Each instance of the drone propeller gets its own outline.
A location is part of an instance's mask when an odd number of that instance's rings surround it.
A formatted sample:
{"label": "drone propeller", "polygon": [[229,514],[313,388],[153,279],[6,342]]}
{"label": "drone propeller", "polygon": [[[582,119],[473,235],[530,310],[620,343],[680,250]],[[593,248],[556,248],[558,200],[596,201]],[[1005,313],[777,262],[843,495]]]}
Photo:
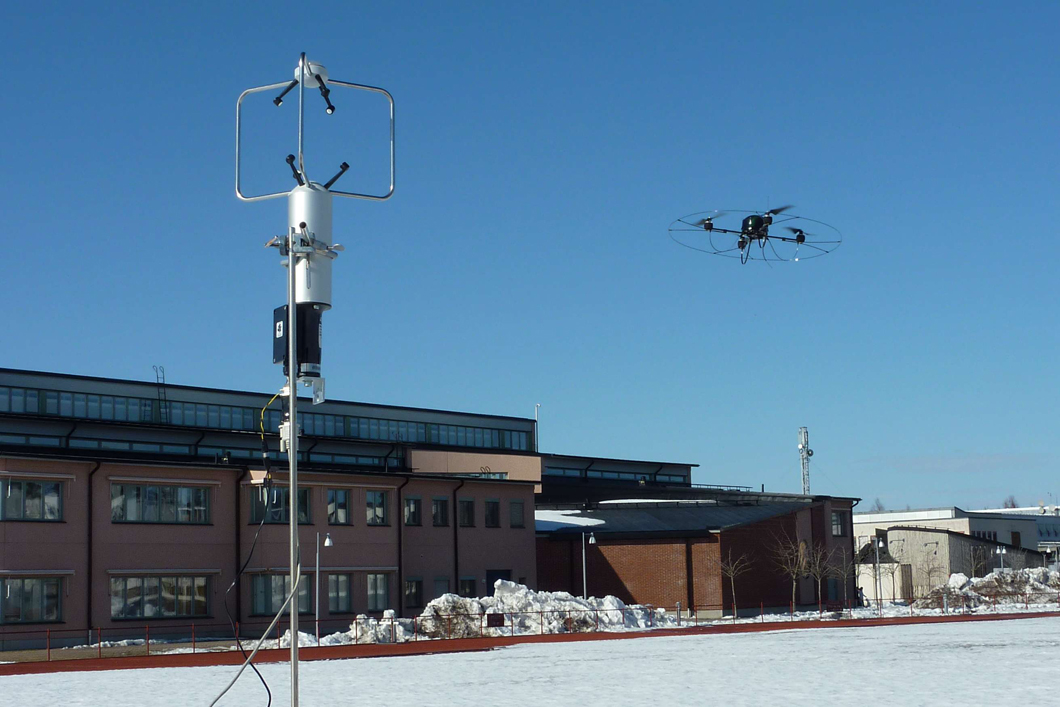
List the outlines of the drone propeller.
{"label": "drone propeller", "polygon": [[776,215],[781,213],[793,207],[793,205],[787,205],[779,207],[767,211],[764,215]]}
{"label": "drone propeller", "polygon": [[814,235],[812,234],[808,234],[801,229],[793,227],[787,226],[786,229],[795,234],[797,243],[804,243],[807,235]]}
{"label": "drone propeller", "polygon": [[701,227],[707,224],[712,223],[714,219],[724,216],[728,213],[726,212],[718,212],[710,216],[699,220],[692,225],[697,227]]}

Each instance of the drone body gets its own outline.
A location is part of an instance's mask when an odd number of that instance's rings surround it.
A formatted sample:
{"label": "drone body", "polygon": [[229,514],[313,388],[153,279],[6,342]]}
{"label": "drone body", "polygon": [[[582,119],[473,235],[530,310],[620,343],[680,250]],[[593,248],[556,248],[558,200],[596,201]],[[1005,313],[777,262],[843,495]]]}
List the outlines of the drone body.
{"label": "drone body", "polygon": [[[796,261],[820,256],[832,251],[841,243],[842,237],[838,230],[820,221],[790,214],[783,215],[776,223],[785,224],[784,229],[790,233],[783,235],[770,232],[776,217],[794,207],[787,205],[761,212],[740,210],[702,212],[683,217],[673,222],[669,230],[671,238],[681,245],[701,252],[728,257],[738,257],[743,264],[750,260],[777,261]],[[715,223],[731,214],[746,214],[738,223],[733,219]],[[812,227],[820,233],[809,233],[801,226]]]}

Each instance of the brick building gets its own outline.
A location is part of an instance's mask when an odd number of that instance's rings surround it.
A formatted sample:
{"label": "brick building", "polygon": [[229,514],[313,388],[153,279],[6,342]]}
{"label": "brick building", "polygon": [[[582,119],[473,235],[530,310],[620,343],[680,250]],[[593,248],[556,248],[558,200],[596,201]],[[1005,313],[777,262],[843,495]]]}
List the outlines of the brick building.
{"label": "brick building", "polygon": [[[751,562],[749,571],[735,580],[740,611],[779,610],[789,607],[792,594],[791,579],[779,568],[776,558],[779,544],[791,543],[796,552],[816,546],[823,548],[836,566],[849,565],[854,555],[850,510],[854,499],[753,494],[745,492],[737,504],[726,491],[727,500],[597,503],[586,509],[539,508],[537,527],[538,582],[541,589],[582,594],[583,547],[588,590],[594,596],[612,594],[627,602],[650,604],[669,608],[694,606],[703,615],[731,614],[733,607],[732,586],[722,571],[722,558],[744,557]],[[853,574],[845,580],[830,578],[823,583],[821,601],[842,601],[855,597]],[[795,598],[798,604],[817,603],[815,581],[799,579]]]}
{"label": "brick building", "polygon": [[[379,614],[388,608],[408,616],[445,591],[480,596],[500,577],[536,585],[533,515],[534,481],[509,479],[507,470],[539,469],[534,420],[334,401],[303,408],[298,500],[292,504],[287,492],[285,455],[278,451],[279,405],[266,409],[264,442],[274,463],[274,482],[266,505],[262,489],[250,486],[249,468],[261,468],[262,435],[258,421],[271,396],[263,394],[0,369],[0,638],[30,630],[77,631],[151,625],[153,633],[190,624],[226,625],[225,594],[242,562],[250,561],[228,604],[233,617],[245,626],[269,620],[288,593],[288,512],[296,505],[301,527],[303,577],[298,600],[299,612],[313,619],[319,585],[321,631],[345,630],[356,613]],[[320,580],[314,575],[316,543],[330,536],[332,545],[320,547]],[[255,534],[262,531],[250,558]]]}

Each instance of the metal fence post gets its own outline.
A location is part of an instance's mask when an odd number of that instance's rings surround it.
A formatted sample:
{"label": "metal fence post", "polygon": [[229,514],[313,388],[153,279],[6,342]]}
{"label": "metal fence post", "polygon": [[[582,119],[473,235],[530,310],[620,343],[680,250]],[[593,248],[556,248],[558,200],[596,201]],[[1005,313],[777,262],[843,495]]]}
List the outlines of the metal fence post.
{"label": "metal fence post", "polygon": [[146,624],[145,629],[145,641],[146,653],[149,657],[150,653],[150,626]]}
{"label": "metal fence post", "polygon": [[46,641],[47,645],[47,660],[50,661],[50,655],[51,651],[50,644],[50,638],[51,630],[47,629]]}
{"label": "metal fence post", "polygon": [[101,627],[97,627],[97,649],[98,647],[97,657],[102,658],[102,644],[101,631]]}
{"label": "metal fence post", "polygon": [[191,627],[192,652],[194,654],[196,651],[196,645],[195,624],[192,622]]}

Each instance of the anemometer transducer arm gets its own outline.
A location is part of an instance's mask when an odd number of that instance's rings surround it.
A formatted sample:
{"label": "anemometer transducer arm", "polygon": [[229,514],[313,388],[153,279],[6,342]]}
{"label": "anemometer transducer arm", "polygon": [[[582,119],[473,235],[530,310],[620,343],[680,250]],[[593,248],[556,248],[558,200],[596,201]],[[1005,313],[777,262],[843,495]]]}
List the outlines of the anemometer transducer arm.
{"label": "anemometer transducer arm", "polygon": [[[296,504],[298,485],[298,448],[297,385],[301,383],[312,388],[314,405],[325,401],[324,380],[321,374],[322,313],[331,308],[331,278],[332,262],[344,248],[332,242],[332,196],[380,201],[388,199],[394,194],[395,176],[394,104],[392,94],[381,88],[330,79],[324,65],[310,62],[302,52],[291,80],[248,89],[238,97],[236,109],[236,196],[243,201],[257,201],[286,197],[288,202],[288,226],[285,234],[271,239],[265,246],[277,247],[287,268],[287,305],[274,310],[273,333],[273,362],[283,364],[287,383],[280,393],[288,399],[287,412],[279,427],[280,451],[286,452],[289,466],[288,485],[290,504]],[[333,115],[336,109],[330,98],[334,86],[379,94],[389,103],[390,135],[390,183],[387,192],[379,194],[340,191],[332,188],[351,166],[342,161],[338,173],[325,183],[313,181],[307,173],[304,156],[305,94],[306,87],[318,89],[325,102],[327,115]],[[272,101],[277,108],[282,106],[284,97],[298,87],[297,153],[287,155],[286,161],[297,184],[292,190],[258,194],[244,194],[241,183],[242,109],[244,100],[254,93],[281,91]],[[301,575],[298,535],[298,513],[291,511],[289,515],[290,547],[290,593],[265,635],[270,631],[297,593]],[[291,640],[291,706],[298,706],[298,640]],[[298,636],[298,611],[290,611],[290,636]],[[239,672],[243,671],[263,644],[264,635]],[[222,694],[239,678],[238,673]]]}

